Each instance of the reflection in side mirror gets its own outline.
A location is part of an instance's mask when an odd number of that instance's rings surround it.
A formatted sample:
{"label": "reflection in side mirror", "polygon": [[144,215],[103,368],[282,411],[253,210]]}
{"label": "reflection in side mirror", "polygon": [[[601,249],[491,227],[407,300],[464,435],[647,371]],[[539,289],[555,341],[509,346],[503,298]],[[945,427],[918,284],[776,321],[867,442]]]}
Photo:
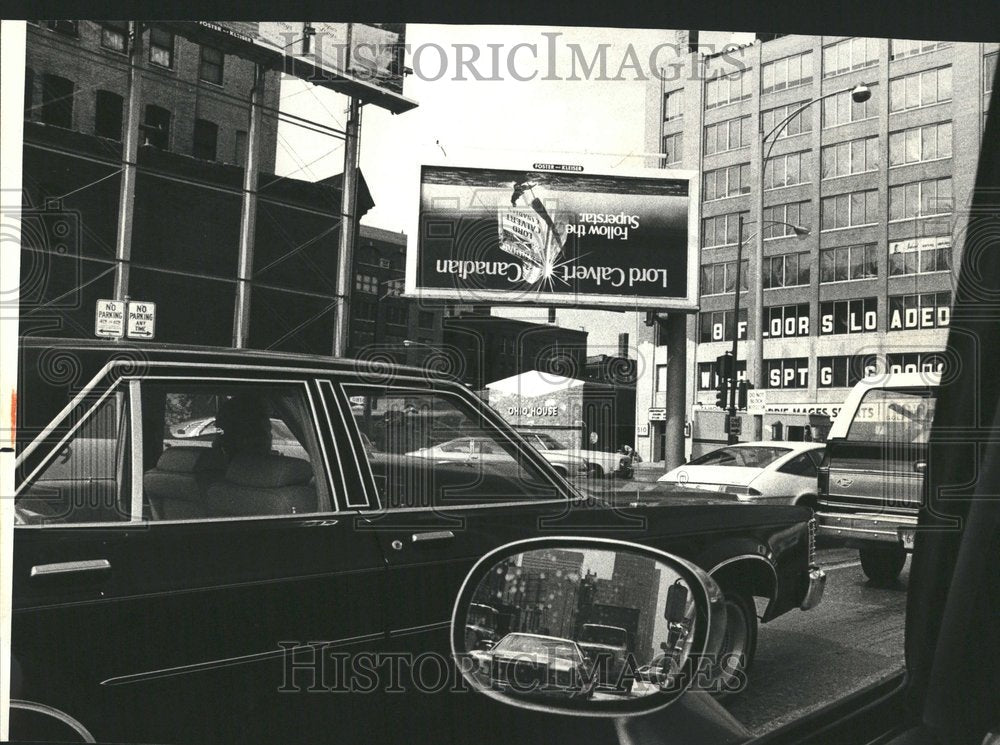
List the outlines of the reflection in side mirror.
{"label": "reflection in side mirror", "polygon": [[617,716],[656,709],[679,697],[693,680],[694,660],[707,651],[710,631],[724,626],[725,612],[720,589],[705,572],[685,561],[637,544],[602,539],[562,538],[519,541],[485,556],[470,573],[456,603],[452,629],[453,651],[460,669],[476,690],[514,705],[557,711]]}

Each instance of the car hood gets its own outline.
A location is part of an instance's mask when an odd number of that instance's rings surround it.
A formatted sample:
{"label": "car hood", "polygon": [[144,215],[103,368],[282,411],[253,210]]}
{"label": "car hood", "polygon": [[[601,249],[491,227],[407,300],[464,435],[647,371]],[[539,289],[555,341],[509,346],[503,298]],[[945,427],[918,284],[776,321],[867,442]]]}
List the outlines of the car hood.
{"label": "car hood", "polygon": [[747,486],[763,473],[763,469],[750,467],[720,466],[696,466],[682,465],[663,475],[658,481],[685,484],[691,487],[700,488],[722,485]]}
{"label": "car hood", "polygon": [[504,652],[496,652],[491,655],[492,659],[505,662],[514,662],[529,663],[537,665],[543,665],[554,670],[571,670],[581,664],[562,658],[556,658],[543,655],[535,655],[530,653]]}

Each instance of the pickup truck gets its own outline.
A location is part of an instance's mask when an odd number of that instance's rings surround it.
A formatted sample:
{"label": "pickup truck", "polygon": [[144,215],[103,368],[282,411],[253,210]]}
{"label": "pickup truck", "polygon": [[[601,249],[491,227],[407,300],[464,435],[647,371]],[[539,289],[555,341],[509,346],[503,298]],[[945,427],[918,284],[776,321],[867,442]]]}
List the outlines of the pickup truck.
{"label": "pickup truck", "polygon": [[[582,494],[498,415],[458,381],[426,370],[276,353],[27,338],[22,340],[18,403],[12,637],[12,739],[88,739],[136,742],[315,742],[335,731],[341,741],[389,742],[405,731],[436,732],[436,740],[462,742],[489,721],[491,701],[448,683],[462,678],[453,667],[449,633],[455,600],[470,570],[483,555],[513,541],[544,535],[623,537],[690,559],[714,576],[732,607],[750,610],[760,597],[763,622],[819,602],[823,573],[815,566],[812,512],[793,506],[705,505],[703,499],[630,509]],[[406,454],[465,435],[490,439],[508,458],[495,462],[439,462]],[[177,438],[178,424],[212,417],[219,431],[211,438]],[[739,639],[757,634],[757,614],[732,612],[726,622],[740,625]],[[747,643],[740,651],[749,666],[755,647]]]}
{"label": "pickup truck", "polygon": [[854,385],[831,427],[818,477],[817,519],[820,535],[830,542],[859,549],[862,569],[875,585],[887,585],[896,580],[913,545],[919,507],[922,503],[927,449],[940,375],[934,372],[881,374],[867,378]]}

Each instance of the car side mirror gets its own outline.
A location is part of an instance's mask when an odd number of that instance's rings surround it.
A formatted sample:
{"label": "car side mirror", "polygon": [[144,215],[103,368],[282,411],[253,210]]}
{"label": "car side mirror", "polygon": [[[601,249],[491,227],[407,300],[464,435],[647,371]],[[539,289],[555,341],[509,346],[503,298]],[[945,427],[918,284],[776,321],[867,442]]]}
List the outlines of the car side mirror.
{"label": "car side mirror", "polygon": [[[474,690],[510,705],[553,712],[616,717],[653,711],[677,699],[700,678],[703,663],[717,653],[723,637],[726,615],[721,590],[706,572],[684,560],[658,550],[618,540],[574,538],[542,538],[512,543],[484,556],[469,573],[457,598],[452,619],[452,650],[458,667]],[[484,605],[496,609],[495,643],[488,649],[466,648]]]}

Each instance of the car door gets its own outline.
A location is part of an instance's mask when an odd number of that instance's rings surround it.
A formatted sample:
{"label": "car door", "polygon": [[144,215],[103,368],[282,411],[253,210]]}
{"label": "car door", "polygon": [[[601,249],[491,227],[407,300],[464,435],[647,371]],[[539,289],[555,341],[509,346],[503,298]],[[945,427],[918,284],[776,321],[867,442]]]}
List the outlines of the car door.
{"label": "car door", "polygon": [[[273,741],[293,730],[315,738],[336,725],[343,732],[369,733],[378,716],[373,698],[336,690],[336,653],[375,650],[383,635],[384,562],[375,536],[355,530],[347,502],[353,486],[339,465],[344,448],[329,427],[320,427],[321,395],[314,380],[252,369],[240,374],[168,365],[142,377],[123,376],[109,383],[100,401],[84,400],[69,414],[70,426],[33,460],[19,492],[14,557],[13,651],[23,675],[14,697],[42,703],[79,721],[98,739],[137,742],[202,742]],[[204,465],[218,456],[209,442],[190,446],[170,444],[170,428],[179,418],[250,393],[268,401],[291,426],[296,442],[271,442],[262,454],[236,453],[218,470]],[[111,441],[98,468],[92,457],[74,463],[68,481],[59,454],[84,439]],[[115,483],[94,488],[90,473],[116,473]],[[45,483],[51,469],[57,470],[58,484]]]}
{"label": "car door", "polygon": [[[352,414],[359,441],[371,440],[377,446],[394,441],[399,455],[377,454],[363,468],[374,468],[367,476],[382,508],[368,512],[369,525],[384,551],[388,568],[387,637],[385,653],[396,658],[395,678],[410,695],[387,697],[395,728],[434,728],[436,742],[467,742],[470,728],[488,727],[491,715],[510,720],[487,699],[471,694],[451,663],[449,631],[454,602],[469,570],[487,552],[504,544],[538,534],[539,530],[572,530],[565,522],[569,497],[557,480],[550,478],[538,453],[523,453],[484,424],[492,415],[485,406],[454,391],[397,378],[392,387],[345,383],[337,389],[341,405]],[[451,439],[459,429],[471,430],[475,441],[488,441],[493,457],[474,466],[404,457],[437,439]],[[409,424],[398,424],[395,411],[420,411]],[[414,439],[400,441],[399,431]]]}

